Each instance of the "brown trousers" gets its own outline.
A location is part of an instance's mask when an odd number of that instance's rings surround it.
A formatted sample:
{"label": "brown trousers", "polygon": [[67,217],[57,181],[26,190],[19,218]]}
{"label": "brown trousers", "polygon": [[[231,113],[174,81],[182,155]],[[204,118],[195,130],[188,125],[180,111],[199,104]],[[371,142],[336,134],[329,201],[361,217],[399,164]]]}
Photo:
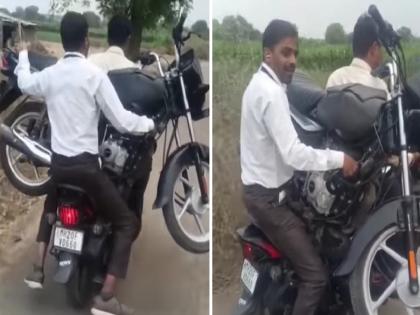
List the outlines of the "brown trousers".
{"label": "brown trousers", "polygon": [[320,258],[312,243],[311,239],[307,233],[304,224],[287,206],[285,202],[278,202],[280,189],[268,189],[259,185],[252,185],[250,186],[244,186],[244,200],[249,214],[254,224],[260,228],[270,240],[291,262],[293,267],[299,278],[300,282],[297,298],[294,305],[293,315],[311,315],[315,314],[324,292],[328,279],[328,275]]}

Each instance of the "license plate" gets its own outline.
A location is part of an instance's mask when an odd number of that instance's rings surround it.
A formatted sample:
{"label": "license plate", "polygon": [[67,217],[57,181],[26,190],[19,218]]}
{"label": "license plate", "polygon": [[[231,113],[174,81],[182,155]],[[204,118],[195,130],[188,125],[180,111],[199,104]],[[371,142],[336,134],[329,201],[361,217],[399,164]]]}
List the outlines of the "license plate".
{"label": "license plate", "polygon": [[241,279],[246,288],[249,290],[251,294],[253,294],[255,289],[259,274],[258,273],[258,272],[247,259],[244,259],[244,261],[241,274]]}
{"label": "license plate", "polygon": [[68,229],[60,227],[56,227],[54,235],[54,247],[55,247],[72,252],[80,254],[82,250],[84,236],[84,232],[75,230]]}

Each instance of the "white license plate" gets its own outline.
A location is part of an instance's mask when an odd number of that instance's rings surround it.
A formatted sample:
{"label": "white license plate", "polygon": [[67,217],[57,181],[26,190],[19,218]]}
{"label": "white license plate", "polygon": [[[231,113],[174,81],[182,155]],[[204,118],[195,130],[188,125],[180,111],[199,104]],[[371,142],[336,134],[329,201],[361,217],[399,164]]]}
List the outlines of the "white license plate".
{"label": "white license plate", "polygon": [[241,279],[246,288],[250,291],[251,294],[253,294],[255,289],[256,284],[259,276],[258,272],[247,259],[244,259],[244,261],[241,274]]}
{"label": "white license plate", "polygon": [[56,227],[54,235],[54,246],[62,249],[77,253],[81,253],[82,249],[84,236],[84,232],[75,230],[68,229],[60,227]]}

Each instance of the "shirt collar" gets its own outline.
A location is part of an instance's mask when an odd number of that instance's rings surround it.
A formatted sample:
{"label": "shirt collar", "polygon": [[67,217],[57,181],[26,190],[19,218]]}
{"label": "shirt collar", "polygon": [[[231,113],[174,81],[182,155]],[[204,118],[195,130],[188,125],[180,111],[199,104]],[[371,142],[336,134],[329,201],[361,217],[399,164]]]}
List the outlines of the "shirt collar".
{"label": "shirt collar", "polygon": [[351,66],[355,67],[360,68],[369,72],[370,74],[372,70],[370,66],[367,62],[362,59],[358,58],[354,58],[351,63]]}
{"label": "shirt collar", "polygon": [[117,46],[110,46],[107,50],[107,52],[112,53],[114,53],[120,55],[125,56],[123,49]]}
{"label": "shirt collar", "polygon": [[78,52],[65,52],[64,57],[69,56],[69,57],[71,56],[80,57],[84,59],[85,59],[85,56],[82,54]]}
{"label": "shirt collar", "polygon": [[[267,71],[270,77],[279,85],[285,90],[287,89],[287,84],[282,83],[276,74],[272,69],[272,68],[265,63],[266,62],[262,62],[260,69],[260,72],[262,68],[264,68],[266,72]],[[267,75],[267,73],[264,74]]]}

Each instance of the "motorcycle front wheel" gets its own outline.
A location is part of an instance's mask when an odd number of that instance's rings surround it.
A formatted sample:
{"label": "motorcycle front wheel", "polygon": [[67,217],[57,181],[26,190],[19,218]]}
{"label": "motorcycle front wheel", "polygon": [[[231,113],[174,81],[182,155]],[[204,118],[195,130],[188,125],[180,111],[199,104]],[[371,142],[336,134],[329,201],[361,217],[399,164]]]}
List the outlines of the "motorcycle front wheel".
{"label": "motorcycle front wheel", "polygon": [[[36,164],[24,154],[0,141],[0,160],[5,174],[14,187],[23,193],[32,196],[38,196],[46,194],[50,179],[48,172],[49,168]],[[42,110],[45,104],[34,102],[27,102],[21,104],[5,118],[3,123],[20,133],[28,135],[35,122],[40,118]],[[48,137],[44,131],[49,127],[44,125],[40,137]]]}
{"label": "motorcycle front wheel", "polygon": [[[417,309],[420,305],[420,293],[416,295],[412,295],[409,291],[408,284],[408,264],[405,255],[405,237],[404,232],[394,225],[380,232],[366,249],[362,257],[359,261],[355,269],[350,277],[350,292],[354,313],[360,315],[379,315],[385,312],[396,314],[403,314],[414,315]],[[415,234],[417,241],[420,237],[420,231],[416,231]],[[417,256],[419,256],[419,250],[417,250]],[[418,269],[420,273],[420,265]]]}
{"label": "motorcycle front wheel", "polygon": [[[196,169],[193,160],[185,161],[179,166],[177,174],[171,179],[172,197],[168,203],[163,206],[163,213],[167,227],[171,235],[178,245],[190,252],[195,253],[205,253],[209,251],[210,228],[210,212],[209,203],[203,203],[201,199],[201,194]],[[208,185],[209,179],[209,161],[208,156],[200,161],[204,172],[205,179]]]}

